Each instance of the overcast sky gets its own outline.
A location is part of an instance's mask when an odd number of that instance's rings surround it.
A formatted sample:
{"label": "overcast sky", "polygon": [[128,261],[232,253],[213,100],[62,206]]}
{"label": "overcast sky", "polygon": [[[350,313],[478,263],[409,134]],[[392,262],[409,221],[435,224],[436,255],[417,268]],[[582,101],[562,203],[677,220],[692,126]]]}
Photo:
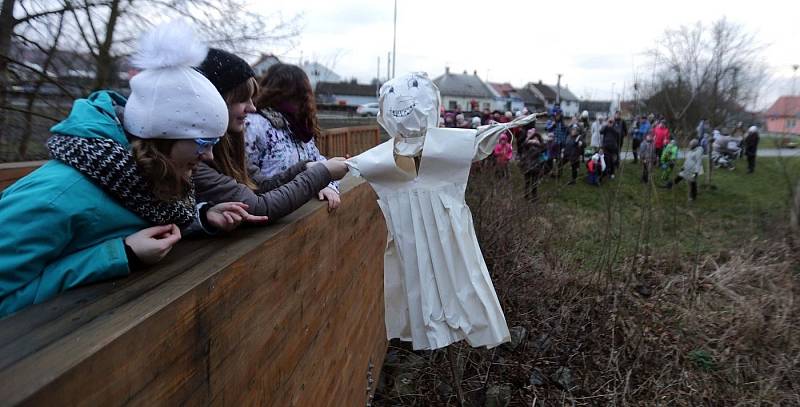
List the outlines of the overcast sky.
{"label": "overcast sky", "polygon": [[[480,77],[495,82],[509,82],[517,87],[539,79],[554,85],[558,73],[563,74],[562,82],[581,98],[610,99],[613,84],[618,94],[624,83],[629,89],[635,73],[646,78],[652,72],[643,53],[668,29],[700,22],[708,24],[723,16],[756,34],[758,40],[768,46],[764,55],[775,79],[764,98],[774,99],[774,94],[791,92],[792,64],[800,64],[800,0],[723,1],[677,0],[654,2],[632,1],[604,2],[579,0],[570,2],[516,1],[472,1],[398,0],[397,31],[397,74],[413,71],[426,71],[432,78],[442,74],[446,65],[454,72],[477,71]],[[287,62],[296,63],[300,59],[320,61],[345,78],[354,77],[366,83],[376,76],[378,56],[381,61],[380,76],[385,79],[387,53],[392,50],[393,0],[292,0],[288,1],[254,1],[254,8],[266,14],[280,11],[286,17],[302,12],[303,30],[292,50],[276,50]]]}

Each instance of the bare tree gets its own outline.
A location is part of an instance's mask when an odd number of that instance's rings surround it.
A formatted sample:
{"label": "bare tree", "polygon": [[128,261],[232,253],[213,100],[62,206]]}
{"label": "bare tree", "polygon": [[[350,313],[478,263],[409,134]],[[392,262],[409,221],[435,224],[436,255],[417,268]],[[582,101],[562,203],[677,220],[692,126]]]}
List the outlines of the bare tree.
{"label": "bare tree", "polygon": [[[45,119],[59,120],[71,100],[92,90],[106,88],[122,88],[126,86],[124,73],[127,57],[132,51],[135,39],[152,24],[176,18],[190,19],[210,44],[246,56],[256,55],[265,47],[291,47],[299,33],[301,15],[285,19],[280,13],[264,16],[250,11],[245,0],[7,0],[3,2],[0,21],[0,109],[3,120],[12,115],[23,115],[15,138],[17,159],[26,159],[32,132],[36,130],[30,121]],[[23,91],[12,91],[12,84]],[[15,101],[8,99],[13,93]]]}
{"label": "bare tree", "polygon": [[767,78],[767,71],[761,56],[764,47],[758,43],[754,35],[747,32],[744,27],[721,18],[709,27],[699,24],[667,30],[659,40],[655,48],[649,51],[654,69],[653,82],[644,88],[649,109],[663,113],[679,134],[689,135],[700,118],[705,118],[715,126],[724,126],[747,108],[753,106]]}

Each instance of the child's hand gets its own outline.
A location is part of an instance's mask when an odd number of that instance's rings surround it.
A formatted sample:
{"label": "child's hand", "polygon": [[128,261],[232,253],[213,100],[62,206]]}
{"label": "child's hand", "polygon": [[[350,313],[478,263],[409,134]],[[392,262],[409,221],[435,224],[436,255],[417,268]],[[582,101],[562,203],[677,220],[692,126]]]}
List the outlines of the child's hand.
{"label": "child's hand", "polygon": [[215,228],[225,231],[230,231],[238,227],[240,223],[244,222],[259,223],[263,223],[268,220],[268,216],[257,216],[249,214],[246,210],[249,206],[240,202],[228,202],[215,205],[209,209],[206,215],[209,224]]}

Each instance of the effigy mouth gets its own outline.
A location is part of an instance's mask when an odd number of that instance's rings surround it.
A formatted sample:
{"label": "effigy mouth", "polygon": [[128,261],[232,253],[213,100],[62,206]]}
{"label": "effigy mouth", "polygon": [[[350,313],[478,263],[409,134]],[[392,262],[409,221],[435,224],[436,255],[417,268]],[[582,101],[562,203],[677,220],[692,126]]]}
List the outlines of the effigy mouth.
{"label": "effigy mouth", "polygon": [[398,118],[400,118],[408,116],[413,110],[415,106],[415,104],[413,104],[409,106],[404,108],[396,109],[390,109],[390,113],[393,117]]}
{"label": "effigy mouth", "polygon": [[412,98],[405,98],[397,101],[397,105],[401,105],[389,109],[389,113],[392,117],[397,118],[403,118],[411,114],[416,106],[416,101]]}

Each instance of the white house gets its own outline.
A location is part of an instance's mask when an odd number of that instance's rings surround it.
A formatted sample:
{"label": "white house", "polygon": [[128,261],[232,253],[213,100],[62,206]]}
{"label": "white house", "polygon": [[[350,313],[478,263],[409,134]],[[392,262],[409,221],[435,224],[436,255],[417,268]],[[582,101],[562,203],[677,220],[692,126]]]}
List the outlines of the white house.
{"label": "white house", "polygon": [[490,109],[494,111],[512,111],[510,112],[521,111],[525,106],[525,102],[516,89],[509,83],[496,83],[488,82],[489,88],[495,96],[494,101]]}
{"label": "white house", "polygon": [[262,77],[271,66],[282,62],[274,55],[272,54],[262,54],[259,58],[252,66],[255,72],[258,77]]}
{"label": "white house", "polygon": [[480,79],[475,71],[471,76],[465,70],[463,74],[452,74],[447,66],[444,74],[434,79],[434,82],[439,88],[442,100],[442,104],[446,110],[479,111],[483,109],[490,109],[495,99],[495,95],[490,91],[489,86]]}
{"label": "white house", "polygon": [[359,84],[355,80],[348,82],[319,82],[316,84],[315,93],[318,103],[351,106],[356,106],[369,103],[375,103],[378,101],[377,94],[377,85],[373,85]]}
{"label": "white house", "polygon": [[311,62],[305,61],[299,66],[304,70],[310,81],[312,89],[316,89],[317,82],[341,82],[342,78],[337,74],[323,65],[317,62]]}
{"label": "white house", "polygon": [[[558,90],[556,86],[543,84],[541,80],[536,83],[528,83],[525,87],[538,96],[541,100],[545,101],[545,105],[548,110],[552,109],[558,98]],[[566,88],[560,88],[560,106],[563,112],[564,116],[572,117],[579,113],[579,99]]]}
{"label": "white house", "polygon": [[[578,115],[580,111],[579,108],[580,101],[569,89],[565,87],[560,89],[560,99],[561,101],[560,105],[565,117],[566,116],[571,117]],[[553,89],[557,92],[559,90]]]}

